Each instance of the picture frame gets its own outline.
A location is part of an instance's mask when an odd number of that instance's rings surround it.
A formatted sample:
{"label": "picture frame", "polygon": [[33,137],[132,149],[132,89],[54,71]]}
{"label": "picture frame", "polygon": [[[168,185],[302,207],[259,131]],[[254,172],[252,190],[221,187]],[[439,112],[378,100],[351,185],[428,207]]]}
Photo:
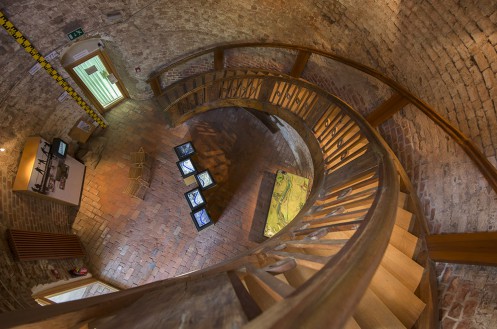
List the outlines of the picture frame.
{"label": "picture frame", "polygon": [[191,212],[190,214],[197,231],[200,231],[214,224],[206,208],[205,207],[201,207],[196,210]]}
{"label": "picture frame", "polygon": [[195,174],[195,178],[199,187],[202,189],[200,190],[206,190],[215,186],[216,184],[215,180],[214,179],[210,173],[209,170],[203,170]]}
{"label": "picture frame", "polygon": [[196,151],[191,141],[189,141],[174,147],[174,150],[179,160],[181,160],[189,157],[195,153],[196,153]]}
{"label": "picture frame", "polygon": [[186,199],[189,206],[192,210],[195,210],[203,206],[205,206],[206,202],[205,198],[204,198],[199,187],[197,187],[185,193],[184,194]]}
{"label": "picture frame", "polygon": [[192,158],[186,158],[176,162],[177,167],[178,166],[181,176],[184,178],[188,177],[197,173],[197,172],[196,168],[191,159]]}

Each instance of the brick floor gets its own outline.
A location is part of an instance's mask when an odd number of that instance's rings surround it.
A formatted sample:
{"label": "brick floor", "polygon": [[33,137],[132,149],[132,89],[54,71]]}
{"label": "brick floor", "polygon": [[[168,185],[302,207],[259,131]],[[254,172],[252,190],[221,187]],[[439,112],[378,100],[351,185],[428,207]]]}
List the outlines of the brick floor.
{"label": "brick floor", "polygon": [[[263,240],[262,234],[276,170],[281,169],[307,176],[311,174],[306,170],[299,169],[292,152],[281,133],[273,134],[260,122],[243,109],[221,109],[202,114],[175,128],[168,128],[160,113],[152,102],[128,101],[105,115],[111,125],[103,134],[107,141],[101,160],[95,169],[88,168],[80,210],[72,229],[81,237],[90,256],[89,266],[92,272],[106,281],[123,288],[140,285],[212,265],[239,253]],[[190,216],[190,211],[183,194],[194,186],[185,186],[176,164],[177,159],[172,147],[192,139],[197,150],[196,167],[209,169],[217,182],[217,187],[206,193],[209,211],[217,220],[216,224],[200,232],[196,230]],[[141,146],[154,157],[151,185],[143,201],[132,198],[122,192],[127,183],[127,176],[130,163],[129,153],[138,150]]]}

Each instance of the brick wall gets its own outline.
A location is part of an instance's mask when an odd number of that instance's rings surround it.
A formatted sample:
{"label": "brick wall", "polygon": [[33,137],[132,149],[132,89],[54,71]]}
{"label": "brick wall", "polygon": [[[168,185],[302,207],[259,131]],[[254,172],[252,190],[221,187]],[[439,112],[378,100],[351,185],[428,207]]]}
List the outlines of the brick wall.
{"label": "brick wall", "polygon": [[430,226],[432,233],[445,233],[491,231],[495,230],[494,216],[497,206],[494,202],[496,195],[470,159],[466,156],[464,151],[439,128],[411,104],[380,127],[380,131],[399,158],[416,188]]}
{"label": "brick wall", "polygon": [[185,64],[180,65],[168,71],[161,75],[161,83],[162,89],[173,83],[187,77],[198,74],[206,72],[213,70],[214,66],[214,61],[213,54],[207,54],[189,62]]}
{"label": "brick wall", "polygon": [[295,61],[297,53],[294,51],[282,49],[265,48],[262,47],[258,48],[244,48],[227,50],[225,54],[225,64],[227,68],[247,68],[245,67],[259,68],[281,72],[289,74]]}
{"label": "brick wall", "polygon": [[[70,233],[72,220],[77,212],[69,207],[33,197],[12,192],[12,186],[26,138],[32,135],[40,135],[49,141],[56,137],[71,141],[67,135],[70,128],[83,113],[72,99],[60,103],[56,100],[63,91],[42,69],[32,76],[27,72],[35,63],[24,50],[19,48],[2,29],[0,33],[0,65],[1,69],[0,80],[0,146],[6,148],[5,152],[0,153],[0,248],[1,252],[0,271],[0,312],[8,311],[37,305],[31,297],[31,288],[38,284],[48,283],[69,277],[67,270],[75,266],[83,266],[83,260],[53,260],[22,262],[14,261],[5,238],[6,228],[59,233]],[[56,269],[60,275],[58,279],[50,270]],[[59,71],[60,64],[54,64]]]}
{"label": "brick wall", "polygon": [[389,97],[392,93],[389,87],[363,73],[338,62],[332,60],[318,55],[312,55],[302,75],[303,78],[319,86],[330,93],[337,96],[363,115],[367,115]]}
{"label": "brick wall", "polygon": [[[0,170],[0,258],[0,312],[4,312],[37,305],[31,297],[31,288],[37,285],[69,278],[68,270],[76,266],[83,266],[85,261],[76,259],[58,260],[24,261],[14,261],[6,239],[6,229],[11,229],[70,234],[72,221],[76,215],[76,210],[70,207],[43,200],[35,197],[12,192],[12,186],[15,175],[15,169],[8,171],[3,166]],[[51,270],[57,270],[60,276],[58,278]]]}

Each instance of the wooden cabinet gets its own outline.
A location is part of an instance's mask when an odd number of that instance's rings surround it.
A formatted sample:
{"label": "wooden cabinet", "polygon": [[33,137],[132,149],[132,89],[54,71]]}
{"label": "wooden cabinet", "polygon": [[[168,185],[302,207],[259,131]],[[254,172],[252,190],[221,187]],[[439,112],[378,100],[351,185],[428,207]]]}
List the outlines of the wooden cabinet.
{"label": "wooden cabinet", "polygon": [[50,144],[41,137],[36,136],[28,138],[24,148],[16,177],[13,187],[13,191],[20,192],[55,201],[61,203],[75,206],[79,205],[81,197],[86,166],[70,156],[66,156],[64,160],[50,154]]}

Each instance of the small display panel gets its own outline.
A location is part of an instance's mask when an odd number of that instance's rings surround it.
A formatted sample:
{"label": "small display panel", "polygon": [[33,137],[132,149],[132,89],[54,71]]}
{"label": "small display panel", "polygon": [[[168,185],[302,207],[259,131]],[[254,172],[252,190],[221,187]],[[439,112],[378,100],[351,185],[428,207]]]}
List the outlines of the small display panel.
{"label": "small display panel", "polygon": [[205,190],[212,187],[216,185],[215,181],[213,179],[208,170],[203,170],[205,171],[202,171],[195,176],[198,184],[202,190]]}
{"label": "small display panel", "polygon": [[60,158],[65,158],[67,154],[68,147],[67,143],[62,140],[58,138],[55,138],[52,143],[50,150],[50,153]]}
{"label": "small display panel", "polygon": [[213,224],[213,222],[210,217],[206,209],[205,208],[201,208],[197,210],[192,212],[191,215],[194,223],[198,231],[199,231]]}
{"label": "small display panel", "polygon": [[177,162],[177,165],[180,170],[181,174],[183,178],[190,176],[196,173],[197,172],[195,167],[190,158],[186,158],[188,159],[181,160]]}
{"label": "small display panel", "polygon": [[206,202],[199,188],[195,188],[195,189],[189,191],[185,193],[185,196],[189,205],[191,209],[195,209],[204,205],[205,205]]}
{"label": "small display panel", "polygon": [[187,142],[178,146],[174,147],[174,149],[179,159],[183,159],[190,156],[195,153],[195,150],[193,146],[192,142]]}

